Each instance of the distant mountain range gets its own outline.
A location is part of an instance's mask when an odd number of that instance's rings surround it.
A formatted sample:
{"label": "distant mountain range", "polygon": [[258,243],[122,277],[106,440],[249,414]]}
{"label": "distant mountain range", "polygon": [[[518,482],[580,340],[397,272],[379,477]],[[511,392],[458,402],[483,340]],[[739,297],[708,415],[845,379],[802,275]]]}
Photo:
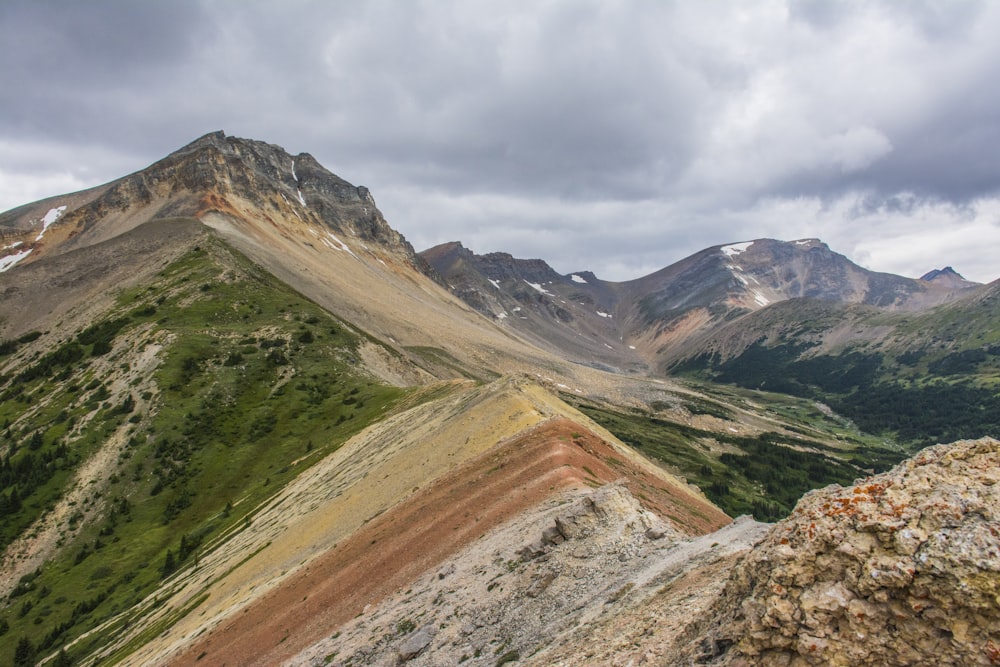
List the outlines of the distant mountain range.
{"label": "distant mountain range", "polygon": [[456,295],[497,323],[572,360],[618,370],[657,373],[712,343],[714,334],[743,326],[768,306],[795,299],[820,301],[845,306],[870,306],[886,312],[919,312],[981,293],[983,286],[965,280],[950,268],[931,272],[918,280],[863,269],[815,238],[788,242],[762,239],[708,248],[646,277],[619,283],[602,281],[588,270],[561,276],[540,259],[522,260],[503,253],[476,255],[455,241],[419,253],[441,275]]}

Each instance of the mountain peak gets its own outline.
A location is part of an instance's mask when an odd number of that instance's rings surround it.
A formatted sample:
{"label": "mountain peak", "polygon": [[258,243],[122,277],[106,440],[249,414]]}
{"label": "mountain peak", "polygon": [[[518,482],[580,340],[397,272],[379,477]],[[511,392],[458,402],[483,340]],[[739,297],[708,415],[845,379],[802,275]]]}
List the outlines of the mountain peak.
{"label": "mountain peak", "polygon": [[218,130],[205,134],[177,150],[172,154],[186,153],[207,146],[219,146],[228,138],[223,130]]}
{"label": "mountain peak", "polygon": [[568,276],[573,283],[596,284],[602,281],[591,271],[586,270],[584,271],[577,271],[566,275]]}
{"label": "mountain peak", "polygon": [[475,255],[458,241],[443,243],[423,251],[418,256],[429,265],[431,277],[447,287],[448,278],[454,278],[456,273],[460,273],[463,269],[463,264],[474,259]]}
{"label": "mountain peak", "polygon": [[946,266],[942,269],[934,269],[924,274],[920,279],[930,281],[943,277],[949,277],[956,276],[965,279],[950,266]]}
{"label": "mountain peak", "polygon": [[934,269],[921,276],[920,280],[950,287],[970,287],[979,284],[967,280],[950,266],[946,266],[942,269]]}
{"label": "mountain peak", "polygon": [[820,249],[829,251],[829,246],[818,238],[808,238],[790,241],[784,241],[766,238],[753,239],[755,240],[731,243],[716,248],[727,256],[733,257],[748,251],[757,252],[772,250],[779,247],[806,250]]}
{"label": "mountain peak", "polygon": [[461,241],[450,241],[439,244],[422,252],[448,253],[455,252],[472,252],[465,248],[465,247]]}
{"label": "mountain peak", "polygon": [[[290,154],[280,146],[256,140],[228,136],[221,130],[207,133],[143,169],[99,187],[25,206],[3,219],[6,246],[20,241],[22,254],[7,262],[8,267],[23,259],[28,264],[46,254],[58,253],[108,239],[148,220],[185,217],[206,220],[219,215],[241,221],[249,229],[262,225],[280,229],[283,234],[306,234],[338,247],[348,238],[379,247],[405,262],[416,263],[416,255],[407,241],[385,221],[368,188],[352,184],[326,169],[309,153]],[[58,223],[42,238],[40,231],[45,231],[57,215],[45,211],[58,211]],[[327,233],[335,236],[337,240],[326,239]]]}

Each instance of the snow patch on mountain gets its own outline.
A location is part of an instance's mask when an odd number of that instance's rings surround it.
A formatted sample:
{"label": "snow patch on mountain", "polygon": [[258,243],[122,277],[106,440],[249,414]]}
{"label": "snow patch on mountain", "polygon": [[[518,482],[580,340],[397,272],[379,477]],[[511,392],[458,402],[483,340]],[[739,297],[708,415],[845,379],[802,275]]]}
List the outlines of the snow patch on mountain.
{"label": "snow patch on mountain", "polygon": [[744,273],[741,266],[734,264],[728,264],[727,267],[734,277],[750,294],[753,298],[755,303],[762,307],[769,305],[772,302],[757,289],[750,284],[760,286],[760,281],[751,274]]}
{"label": "snow patch on mountain", "polygon": [[524,282],[540,293],[550,296],[555,296],[552,293],[544,289],[542,285],[537,283],[532,283],[525,279],[524,278]]}
{"label": "snow patch on mountain", "polygon": [[291,172],[292,176],[295,181],[297,187],[296,188],[297,196],[300,203],[303,207],[308,207],[308,206],[301,191],[298,186],[299,182],[295,169],[295,162],[296,161],[292,160],[291,165]]}
{"label": "snow patch on mountain", "polygon": [[740,243],[732,244],[721,247],[721,251],[726,255],[731,257],[742,253],[748,249],[755,241],[749,241]]}
{"label": "snow patch on mountain", "polygon": [[729,264],[727,267],[736,279],[744,286],[749,287],[751,282],[758,285],[761,283],[752,275],[743,273],[741,265]]}
{"label": "snow patch on mountain", "polygon": [[572,281],[577,283],[588,284],[588,281],[581,276],[577,274],[571,274],[571,276],[570,277]]}
{"label": "snow patch on mountain", "polygon": [[328,247],[332,249],[346,252],[357,259],[361,260],[347,245],[331,232],[327,232],[327,235],[331,241],[324,237],[322,240]]}
{"label": "snow patch on mountain", "polygon": [[49,210],[41,220],[43,226],[42,229],[35,240],[38,241],[42,239],[46,230],[64,213],[68,206],[63,205]]}
{"label": "snow patch on mountain", "polygon": [[20,252],[0,258],[0,272],[4,272],[11,268],[26,257],[33,251],[30,248]]}

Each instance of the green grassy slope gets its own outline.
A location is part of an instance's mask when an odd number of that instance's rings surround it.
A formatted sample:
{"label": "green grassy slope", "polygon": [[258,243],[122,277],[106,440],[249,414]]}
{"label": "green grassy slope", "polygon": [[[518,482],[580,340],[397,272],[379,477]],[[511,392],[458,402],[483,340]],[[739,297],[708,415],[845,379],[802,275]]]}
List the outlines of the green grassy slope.
{"label": "green grassy slope", "polygon": [[[729,358],[713,352],[705,352],[672,367],[672,372],[708,380],[820,400],[855,422],[862,430],[898,441],[911,451],[939,442],[1000,435],[1000,286],[991,286],[982,294],[920,313],[900,313],[845,311],[839,320],[825,310],[826,318],[809,319],[809,304],[803,304],[799,321],[791,312],[797,304],[778,304],[788,312],[781,328],[761,326],[757,340]],[[856,338],[834,347],[820,345],[825,331],[842,324],[848,315]]]}
{"label": "green grassy slope", "polygon": [[[42,567],[24,577],[0,606],[0,664],[39,659],[140,602],[168,576],[215,546],[219,537],[250,524],[253,509],[299,473],[361,429],[387,413],[406,391],[377,383],[359,371],[357,351],[363,337],[211,237],[159,273],[156,282],[122,292],[113,310],[85,330],[68,333],[54,349],[39,350],[0,377],[0,545],[7,547],[41,517],[67,512],[59,521],[57,549]],[[68,509],[58,501],[74,488],[74,477],[97,451],[111,452],[107,466]],[[68,649],[66,661],[79,660],[117,628],[113,623]],[[7,357],[33,342],[26,339],[0,348]]]}
{"label": "green grassy slope", "polygon": [[737,424],[746,414],[742,410],[751,409],[767,416],[777,429],[750,436],[735,433],[724,425],[713,428],[693,426],[669,411],[620,407],[568,395],[564,398],[638,451],[676,472],[701,489],[710,500],[732,516],[751,514],[759,521],[775,521],[787,515],[804,492],[833,483],[848,484],[865,474],[886,469],[900,460],[904,453],[887,447],[819,409],[812,402],[781,395],[702,385],[701,389],[713,398],[700,400],[686,399],[684,407],[690,414],[709,415]]}

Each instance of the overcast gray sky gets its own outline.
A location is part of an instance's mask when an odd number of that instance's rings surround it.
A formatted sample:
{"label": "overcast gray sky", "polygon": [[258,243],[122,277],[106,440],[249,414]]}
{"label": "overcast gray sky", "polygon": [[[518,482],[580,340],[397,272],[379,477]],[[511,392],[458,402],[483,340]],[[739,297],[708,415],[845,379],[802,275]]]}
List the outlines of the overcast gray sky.
{"label": "overcast gray sky", "polygon": [[608,280],[637,278],[708,246],[763,237],[789,240],[815,236],[867,268],[914,276],[949,263],[968,278],[984,282],[1000,278],[1000,2],[909,0],[586,1],[251,1],[1,0],[0,5],[0,210],[111,180],[144,167],[208,131],[268,141],[295,153],[308,152],[345,180],[368,186],[389,221],[419,250],[454,239],[479,253],[503,250],[520,257],[542,257],[561,273],[589,269]]}

